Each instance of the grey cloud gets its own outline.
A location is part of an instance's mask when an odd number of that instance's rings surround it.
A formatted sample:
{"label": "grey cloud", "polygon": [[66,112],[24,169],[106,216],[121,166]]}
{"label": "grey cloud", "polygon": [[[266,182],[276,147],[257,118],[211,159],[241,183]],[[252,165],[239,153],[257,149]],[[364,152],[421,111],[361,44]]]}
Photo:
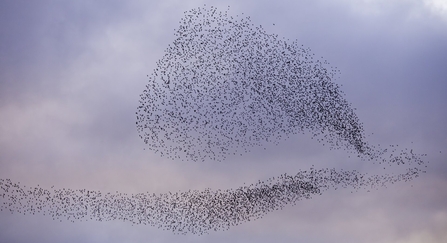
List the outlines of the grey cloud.
{"label": "grey cloud", "polygon": [[[389,240],[415,240],[421,232],[426,232],[427,242],[433,235],[433,242],[443,242],[447,237],[436,231],[446,225],[441,216],[446,212],[442,189],[447,171],[445,165],[446,143],[445,81],[446,45],[445,23],[431,16],[416,4],[405,2],[394,3],[374,8],[378,13],[361,12],[367,8],[354,7],[363,3],[343,1],[330,4],[324,1],[297,1],[268,3],[256,1],[232,4],[216,1],[216,5],[230,5],[233,13],[243,12],[269,31],[298,41],[339,68],[343,72],[335,82],[343,85],[343,90],[365,126],[366,133],[375,132],[368,138],[375,143],[408,145],[418,152],[429,153],[430,163],[426,173],[410,184],[397,184],[383,190],[351,195],[339,190],[282,211],[276,212],[261,221],[251,223],[232,230],[199,238],[179,237],[152,228],[127,226],[119,222],[108,224],[86,222],[70,225],[2,212],[1,234],[6,240],[52,242],[69,241],[73,234],[82,235],[83,241],[101,242],[113,240],[102,235],[112,235],[123,241],[143,241],[149,239],[161,242],[197,241],[208,242],[248,241],[265,242],[294,242],[298,239],[308,242],[330,242],[341,239],[373,242]],[[11,34],[0,37],[1,64],[0,71],[0,106],[20,103],[26,107],[38,100],[47,98],[62,103],[67,102],[59,98],[68,95],[64,87],[72,87],[83,82],[89,84],[84,91],[69,92],[69,101],[78,105],[89,122],[83,127],[66,126],[76,133],[59,142],[62,147],[81,141],[80,157],[95,156],[95,166],[85,166],[99,177],[94,179],[78,176],[84,186],[90,183],[95,189],[103,181],[109,182],[110,189],[115,186],[98,169],[109,165],[124,175],[126,166],[156,170],[150,165],[158,163],[149,152],[141,152],[142,145],[136,136],[134,114],[139,93],[160,54],[172,40],[172,31],[183,11],[202,4],[168,2],[170,11],[158,11],[163,4],[154,3],[149,7],[136,1],[129,4],[97,2],[82,2],[58,4],[37,4],[14,1],[16,8],[3,8],[0,27]],[[236,187],[239,181],[250,182],[276,175],[282,171],[293,172],[315,162],[317,167],[333,166],[339,168],[368,168],[347,154],[332,152],[303,136],[284,141],[278,146],[265,151],[255,151],[224,164],[187,164],[177,165],[183,173],[159,175],[158,186],[184,178],[201,178],[190,183],[199,188],[214,184],[216,189]],[[74,77],[68,84],[64,81],[68,71],[87,71],[80,65],[73,69],[73,59],[91,64],[91,59],[101,60],[98,51],[85,43],[89,40],[102,40],[97,33],[139,20],[151,29],[138,37],[150,47],[134,61],[141,60],[147,68],[143,73],[133,73],[127,82],[141,82],[115,97],[114,91],[97,81],[95,75]],[[1,168],[12,168],[9,174],[2,170],[2,176],[28,178],[30,187],[43,181],[38,170],[20,174],[16,171],[22,160],[34,160],[27,152],[34,150],[22,143],[28,139],[24,134],[16,138],[18,146],[13,150],[2,149]],[[143,184],[150,180],[141,172],[139,177],[127,182],[121,178],[117,181],[142,190],[170,190],[168,186],[157,188],[149,183],[140,188],[136,182]],[[382,228],[370,222],[374,212],[393,215],[393,219],[387,225],[391,230],[381,236]],[[51,173],[58,173],[61,186],[75,176],[61,169],[47,172],[49,185],[59,183],[51,180]],[[41,165],[50,169],[61,168],[65,160],[67,169],[73,159],[69,153],[60,150],[60,158],[67,158],[57,166]],[[341,221],[348,227],[358,226],[358,234],[337,228],[336,224]],[[121,91],[125,85],[118,84],[122,78],[115,73],[110,79]],[[100,68],[116,70],[120,68],[120,61]],[[152,23],[141,17],[155,15],[161,21]],[[121,142],[130,149],[108,151],[109,148],[118,148]],[[98,151],[96,147],[102,140],[107,141],[103,151]],[[415,216],[419,223],[410,222],[403,214]],[[17,232],[13,236],[7,224],[17,226]],[[0,120],[4,129],[13,129],[4,120]],[[225,177],[227,181],[221,184],[212,179]],[[119,160],[132,160],[137,157],[134,161],[120,165]],[[39,155],[52,152],[50,148],[45,148]],[[52,131],[39,131],[43,138]],[[4,158],[13,158],[15,164],[9,164]],[[175,167],[175,163],[163,161],[164,165]],[[79,58],[84,53],[90,53],[93,57]],[[109,162],[114,156],[116,160],[113,166]],[[125,153],[132,154],[132,158],[124,157]],[[26,100],[30,94],[36,98]],[[399,231],[399,227],[412,229]],[[372,225],[370,229],[359,226]],[[20,235],[20,229],[28,233]],[[398,211],[404,204],[409,206]],[[60,111],[50,114],[64,114]],[[39,230],[31,230],[39,225]],[[152,171],[147,176],[157,173]],[[229,183],[233,177],[234,184]]]}

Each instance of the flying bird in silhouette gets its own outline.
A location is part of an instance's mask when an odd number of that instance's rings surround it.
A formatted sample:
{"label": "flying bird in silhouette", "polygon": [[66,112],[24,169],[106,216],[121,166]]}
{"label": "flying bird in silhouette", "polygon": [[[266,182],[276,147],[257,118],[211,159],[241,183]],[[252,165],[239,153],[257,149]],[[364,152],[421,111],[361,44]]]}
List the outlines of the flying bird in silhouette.
{"label": "flying bird in silhouette", "polygon": [[338,85],[334,81],[339,72],[325,60],[316,59],[310,49],[268,33],[260,26],[253,25],[249,17],[241,18],[233,17],[212,7],[203,7],[187,11],[175,33],[177,38],[166,50],[149,79],[147,86],[140,96],[136,125],[141,138],[154,153],[176,160],[197,161],[224,161],[230,155],[246,153],[251,148],[269,143],[277,143],[291,134],[311,133],[319,142],[329,145],[331,149],[344,149],[374,163],[405,166],[405,171],[399,174],[370,175],[356,171],[348,171],[330,168],[302,170],[293,175],[285,174],[234,189],[174,192],[160,194],[142,193],[137,194],[115,193],[103,193],[99,191],[62,189],[23,186],[8,179],[0,179],[0,209],[14,213],[33,214],[37,213],[50,216],[55,220],[67,219],[73,222],[87,220],[108,221],[112,220],[149,225],[182,234],[190,233],[197,234],[226,229],[245,222],[258,219],[268,213],[333,188],[376,188],[400,181],[409,181],[421,175],[424,162],[420,156],[407,149],[398,150],[397,146],[392,145],[386,149],[367,143],[362,124]]}

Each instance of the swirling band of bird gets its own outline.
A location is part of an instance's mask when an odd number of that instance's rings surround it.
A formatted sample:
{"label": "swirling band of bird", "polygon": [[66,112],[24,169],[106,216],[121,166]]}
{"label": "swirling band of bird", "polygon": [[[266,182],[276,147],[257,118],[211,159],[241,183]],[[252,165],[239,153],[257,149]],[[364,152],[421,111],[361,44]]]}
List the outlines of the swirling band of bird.
{"label": "swirling band of bird", "polygon": [[376,188],[400,181],[409,181],[423,173],[426,162],[418,155],[407,149],[398,150],[395,146],[385,149],[366,143],[362,124],[337,84],[333,82],[338,71],[327,62],[316,59],[309,48],[305,48],[297,43],[279,39],[277,35],[266,33],[262,26],[256,27],[248,17],[243,18],[233,17],[212,7],[201,7],[186,12],[175,34],[177,38],[166,50],[162,59],[157,62],[157,67],[149,78],[149,83],[141,95],[140,104],[137,110],[137,129],[150,150],[162,156],[176,160],[197,161],[224,161],[230,155],[242,155],[254,147],[281,141],[290,135],[309,133],[320,142],[329,145],[330,149],[343,149],[356,154],[364,161],[381,164],[398,165],[403,168],[402,172],[377,175],[326,168],[303,170],[294,175],[285,174],[235,189],[194,191],[158,194],[144,193],[137,194],[115,193],[103,193],[99,191],[63,189],[46,189],[39,187],[26,187],[7,179],[0,179],[1,210],[8,210],[13,213],[33,214],[38,213],[72,221],[93,220],[103,221],[120,220],[137,224],[146,224],[180,233],[202,234],[212,230],[223,230],[244,222],[257,219],[268,213],[333,188]]}

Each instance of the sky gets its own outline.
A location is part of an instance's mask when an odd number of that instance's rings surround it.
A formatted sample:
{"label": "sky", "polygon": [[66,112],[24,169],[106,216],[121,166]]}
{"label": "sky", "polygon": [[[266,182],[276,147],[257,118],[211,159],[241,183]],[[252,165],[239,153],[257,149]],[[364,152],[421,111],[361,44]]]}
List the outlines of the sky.
{"label": "sky", "polygon": [[205,235],[178,235],[154,227],[117,221],[102,222],[92,221],[56,221],[47,216],[14,213],[4,210],[0,212],[0,242],[275,242],[359,242],[438,243],[447,241],[447,121],[447,67],[447,2],[442,0],[409,0],[393,1],[378,0],[220,1],[15,1],[0,2],[0,164],[0,177],[29,186],[98,190],[103,192],[160,193],[194,190],[235,188],[286,173],[291,174],[311,167],[356,170],[370,174],[383,173],[383,167],[357,159],[343,150],[330,150],[307,135],[294,135],[276,145],[265,144],[266,149],[255,147],[243,156],[227,158],[221,162],[213,161],[196,162],[166,159],[148,149],[140,138],[135,125],[140,96],[164,52],[175,39],[174,32],[185,11],[206,5],[225,11],[230,5],[229,15],[250,16],[253,24],[262,25],[265,31],[307,47],[342,71],[336,80],[361,121],[370,144],[395,145],[426,155],[423,159],[429,163],[425,173],[411,181],[392,184],[372,190],[361,189],[353,193],[348,189],[329,190],[281,210],[270,212],[261,219],[241,224],[226,231],[211,232]]}

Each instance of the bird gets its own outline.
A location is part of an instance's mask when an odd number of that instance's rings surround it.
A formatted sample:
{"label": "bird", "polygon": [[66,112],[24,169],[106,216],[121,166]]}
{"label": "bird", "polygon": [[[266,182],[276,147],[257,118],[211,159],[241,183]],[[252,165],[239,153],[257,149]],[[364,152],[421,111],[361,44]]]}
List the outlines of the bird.
{"label": "bird", "polygon": [[255,26],[249,17],[234,17],[213,7],[204,6],[186,11],[174,33],[176,39],[167,48],[151,75],[147,75],[148,83],[140,96],[140,102],[136,112],[136,125],[139,136],[151,152],[170,159],[194,162],[201,161],[225,161],[228,156],[249,154],[251,149],[270,143],[277,144],[291,135],[310,133],[314,139],[331,149],[341,149],[356,155],[364,161],[388,165],[409,166],[404,173],[371,175],[354,170],[350,171],[333,168],[312,168],[291,174],[284,174],[232,189],[217,189],[193,190],[155,194],[148,192],[129,194],[117,191],[110,193],[86,189],[58,188],[52,185],[49,190],[41,186],[28,187],[7,179],[0,179],[0,210],[23,214],[39,214],[51,216],[55,220],[83,221],[94,220],[102,222],[116,220],[134,225],[143,224],[180,234],[205,234],[215,231],[226,230],[246,222],[259,219],[271,212],[313,197],[331,189],[346,188],[353,190],[377,188],[401,181],[410,181],[425,171],[419,167],[425,164],[423,156],[394,145],[384,149],[379,145],[374,146],[367,141],[363,126],[353,107],[345,98],[340,86],[335,83],[336,76],[341,72],[326,60],[316,59],[310,48],[269,33],[260,26]]}

